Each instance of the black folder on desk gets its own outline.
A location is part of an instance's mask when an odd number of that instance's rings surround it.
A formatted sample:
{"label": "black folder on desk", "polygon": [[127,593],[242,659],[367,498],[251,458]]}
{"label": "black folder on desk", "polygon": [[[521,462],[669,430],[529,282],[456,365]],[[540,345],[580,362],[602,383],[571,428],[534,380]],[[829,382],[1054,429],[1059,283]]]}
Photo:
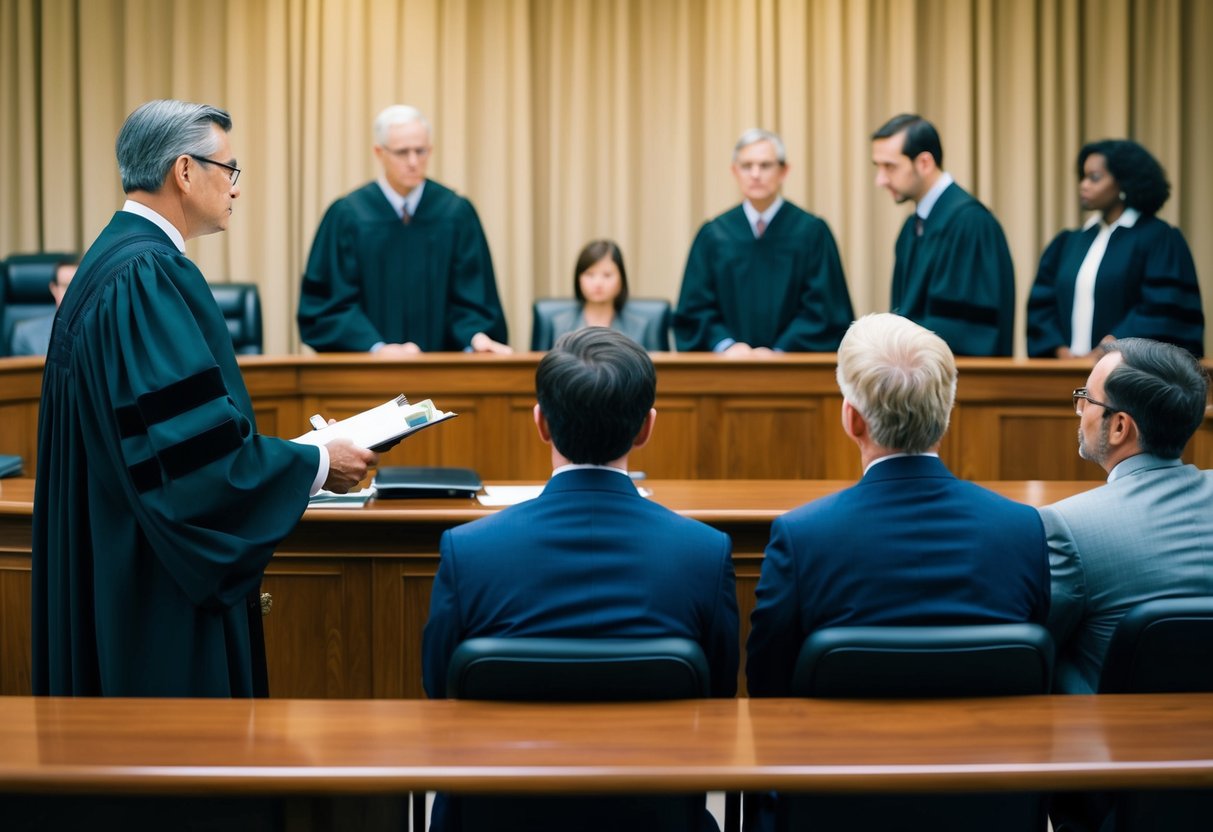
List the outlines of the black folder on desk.
{"label": "black folder on desk", "polygon": [[21,475],[23,468],[23,461],[21,456],[0,454],[0,477],[15,477]]}
{"label": "black folder on desk", "polygon": [[483,484],[478,474],[473,470],[464,468],[391,466],[379,468],[372,482],[378,499],[407,498],[439,498],[456,497],[471,498],[481,490]]}

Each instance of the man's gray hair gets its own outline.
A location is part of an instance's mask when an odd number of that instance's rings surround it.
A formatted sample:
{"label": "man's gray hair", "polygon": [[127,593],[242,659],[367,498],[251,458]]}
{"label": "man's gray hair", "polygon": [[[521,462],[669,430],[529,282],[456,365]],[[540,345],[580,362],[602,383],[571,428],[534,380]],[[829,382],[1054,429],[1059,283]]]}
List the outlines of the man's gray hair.
{"label": "man's gray hair", "polygon": [[955,398],[957,372],[953,354],[941,337],[906,318],[890,313],[877,313],[865,316],[854,322],[842,340],[837,355],[837,382],[844,397],[864,417],[873,440],[883,447],[908,453],[923,453],[936,445],[946,432]]}
{"label": "man's gray hair", "polygon": [[736,163],[740,151],[753,144],[763,141],[767,141],[771,143],[775,150],[778,162],[786,165],[786,148],[780,136],[774,132],[758,128],[751,128],[742,133],[734,147],[732,159]]}
{"label": "man's gray hair", "polygon": [[116,153],[124,193],[140,190],[151,192],[159,191],[176,160],[182,155],[210,156],[221,144],[210,126],[216,124],[227,133],[233,128],[229,112],[212,106],[173,100],[155,100],[143,104],[127,117],[116,139]]}
{"label": "man's gray hair", "polygon": [[385,147],[391,127],[404,124],[419,123],[426,129],[428,139],[432,142],[433,138],[432,128],[421,112],[417,108],[407,105],[393,105],[386,108],[379,113],[373,124],[373,134],[376,145]]}

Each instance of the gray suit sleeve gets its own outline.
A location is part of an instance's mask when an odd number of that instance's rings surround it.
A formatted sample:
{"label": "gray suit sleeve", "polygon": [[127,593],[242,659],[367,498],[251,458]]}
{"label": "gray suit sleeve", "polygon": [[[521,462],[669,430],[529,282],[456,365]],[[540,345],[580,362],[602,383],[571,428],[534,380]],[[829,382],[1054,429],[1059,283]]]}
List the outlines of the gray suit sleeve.
{"label": "gray suit sleeve", "polygon": [[1051,579],[1051,605],[1047,626],[1059,648],[1067,641],[1081,620],[1085,609],[1086,589],[1082,563],[1072,532],[1063,515],[1051,505],[1039,509],[1045,529],[1049,552]]}

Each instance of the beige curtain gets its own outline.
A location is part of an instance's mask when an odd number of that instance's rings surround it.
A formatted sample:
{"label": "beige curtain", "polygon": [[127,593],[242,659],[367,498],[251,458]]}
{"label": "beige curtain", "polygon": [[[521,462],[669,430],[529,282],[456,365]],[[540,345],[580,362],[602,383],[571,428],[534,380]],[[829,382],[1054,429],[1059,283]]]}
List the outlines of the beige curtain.
{"label": "beige curtain", "polygon": [[1004,225],[1015,259],[1019,301],[1017,351],[1023,352],[1024,303],[1041,249],[1060,228],[1079,224],[1073,161],[1083,140],[1129,136],[1150,147],[1168,170],[1174,193],[1161,216],[1184,229],[1201,276],[1207,318],[1213,316],[1213,157],[1207,150],[1213,122],[1213,3],[1197,0],[232,0],[0,0],[0,253],[86,247],[122,200],[111,148],[123,117],[145,99],[175,97],[220,104],[234,113],[233,146],[246,173],[230,232],[190,242],[189,252],[212,282],[253,280],[262,288],[268,352],[300,350],[294,319],[300,275],[320,216],[332,200],[375,176],[369,122],[387,103],[413,103],[428,114],[436,129],[431,175],[472,198],[488,233],[515,348],[526,348],[533,298],[571,293],[573,260],[582,243],[594,237],[614,237],[624,248],[634,295],[677,298],[686,251],[699,224],[738,200],[728,168],[732,143],[744,128],[759,125],[782,132],[791,156],[786,197],[827,219],[838,240],[857,312],[886,309],[893,241],[907,210],[872,185],[868,134],[886,118],[902,110],[924,113],[941,128],[947,170],[993,209]]}

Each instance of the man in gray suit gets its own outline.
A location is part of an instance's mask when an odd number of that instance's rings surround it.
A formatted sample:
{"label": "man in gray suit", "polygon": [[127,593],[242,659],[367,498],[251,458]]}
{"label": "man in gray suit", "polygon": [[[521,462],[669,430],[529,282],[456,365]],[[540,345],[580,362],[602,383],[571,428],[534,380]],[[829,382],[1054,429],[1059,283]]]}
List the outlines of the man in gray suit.
{"label": "man in gray suit", "polygon": [[[45,355],[48,349],[55,314],[53,311],[47,315],[24,319],[17,322],[12,331],[10,349],[10,354],[14,356]],[[49,288],[57,310],[77,269],[78,259],[73,258],[60,261],[56,266]]]}
{"label": "man in gray suit", "polygon": [[1040,509],[1050,548],[1052,600],[1048,626],[1058,646],[1056,688],[1065,693],[1090,693],[1096,691],[1108,644],[1120,619],[1133,606],[1152,599],[1213,594],[1213,473],[1182,463],[1179,455],[1204,418],[1209,378],[1194,357],[1182,348],[1145,339],[1131,338],[1111,342],[1089,376],[1087,386],[1072,393],[1079,418],[1079,454],[1108,470],[1108,484]]}

